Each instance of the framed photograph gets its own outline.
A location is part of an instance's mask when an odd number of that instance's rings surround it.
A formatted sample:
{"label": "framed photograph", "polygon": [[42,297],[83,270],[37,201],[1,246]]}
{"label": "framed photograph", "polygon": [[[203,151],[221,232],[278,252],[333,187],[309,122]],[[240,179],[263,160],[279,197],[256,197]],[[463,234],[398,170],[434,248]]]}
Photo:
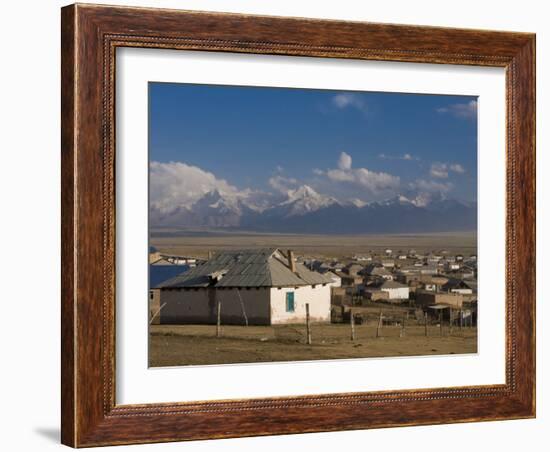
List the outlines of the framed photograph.
{"label": "framed photograph", "polygon": [[78,447],[523,418],[535,417],[535,38],[533,34],[75,4],[62,9],[62,443]]}

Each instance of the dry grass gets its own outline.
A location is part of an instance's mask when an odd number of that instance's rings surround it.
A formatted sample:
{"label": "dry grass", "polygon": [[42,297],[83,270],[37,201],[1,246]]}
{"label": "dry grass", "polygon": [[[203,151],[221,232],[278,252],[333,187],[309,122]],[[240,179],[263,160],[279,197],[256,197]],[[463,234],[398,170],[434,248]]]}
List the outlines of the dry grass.
{"label": "dry grass", "polygon": [[459,253],[468,255],[477,253],[477,237],[475,232],[383,235],[379,234],[365,235],[319,235],[235,233],[193,233],[174,230],[152,231],[151,244],[164,253],[171,254],[193,256],[204,258],[212,251],[251,248],[274,247],[282,249],[293,249],[300,255],[305,255],[323,257],[349,257],[355,254],[373,252],[378,253],[388,248],[396,251],[414,249],[421,253],[442,250],[446,250],[453,254]]}
{"label": "dry grass", "polygon": [[313,324],[312,329],[312,346],[305,343],[305,325],[255,326],[222,326],[222,338],[215,338],[215,325],[151,325],[150,344],[150,363],[151,367],[166,366],[291,361],[352,358],[410,356],[473,353],[477,352],[477,328],[454,328],[451,335],[448,327],[444,327],[442,337],[438,326],[429,326],[429,336],[425,338],[423,326],[407,326],[404,337],[400,337],[400,327],[382,327],[382,337],[376,338],[376,327],[369,325],[356,325],[356,340],[351,342],[350,326],[346,324]]}

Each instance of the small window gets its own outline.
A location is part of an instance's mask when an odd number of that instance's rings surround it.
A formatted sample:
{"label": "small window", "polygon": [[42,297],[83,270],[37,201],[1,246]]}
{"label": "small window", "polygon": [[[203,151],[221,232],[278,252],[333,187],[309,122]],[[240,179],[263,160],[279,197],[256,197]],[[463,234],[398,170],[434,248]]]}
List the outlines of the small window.
{"label": "small window", "polygon": [[295,307],[294,292],[287,292],[286,295],[286,312],[293,312],[295,311]]}

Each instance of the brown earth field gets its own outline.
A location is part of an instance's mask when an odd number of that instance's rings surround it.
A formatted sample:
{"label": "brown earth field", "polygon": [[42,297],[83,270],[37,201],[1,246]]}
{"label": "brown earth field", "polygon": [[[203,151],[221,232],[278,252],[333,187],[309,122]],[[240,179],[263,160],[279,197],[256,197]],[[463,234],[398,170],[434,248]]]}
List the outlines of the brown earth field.
{"label": "brown earth field", "polygon": [[305,325],[251,326],[222,326],[222,337],[216,338],[216,325],[151,325],[150,330],[149,363],[151,367],[271,362],[383,357],[460,354],[477,352],[477,328],[462,328],[454,327],[451,332],[447,326],[429,325],[427,338],[423,326],[412,325],[406,328],[401,338],[399,326],[384,326],[380,331],[380,337],[376,337],[377,326],[367,325],[355,325],[355,341],[351,340],[350,324],[313,324],[311,328],[312,344],[307,346]]}
{"label": "brown earth field", "polygon": [[151,230],[150,244],[156,248],[162,253],[201,258],[207,257],[209,251],[260,248],[273,247],[283,249],[293,249],[297,254],[322,257],[349,257],[355,254],[370,253],[378,253],[388,248],[396,252],[400,250],[405,252],[414,248],[419,253],[437,252],[445,250],[452,254],[459,254],[469,255],[477,253],[477,232],[457,232],[421,234],[406,234],[384,235],[379,234],[365,235],[315,235],[242,233],[195,231],[184,231],[173,229]]}
{"label": "brown earth field", "polygon": [[413,249],[420,253],[445,250],[452,254],[461,254],[468,255],[477,253],[477,232],[452,232],[425,234],[398,234],[334,235],[278,234],[242,233],[196,231],[186,231],[174,229],[151,230],[150,244],[163,253],[203,258],[207,256],[209,251],[215,251],[248,248],[265,248],[272,247],[284,249],[292,249],[301,255],[332,257],[341,257],[371,252],[376,253],[389,248],[395,251],[401,250],[406,251]]}

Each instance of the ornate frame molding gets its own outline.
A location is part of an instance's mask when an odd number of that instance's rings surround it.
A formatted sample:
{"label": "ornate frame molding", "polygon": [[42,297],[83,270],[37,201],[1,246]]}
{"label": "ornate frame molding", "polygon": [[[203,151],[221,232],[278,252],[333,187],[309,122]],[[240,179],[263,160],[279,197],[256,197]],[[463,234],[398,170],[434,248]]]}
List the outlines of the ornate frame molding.
{"label": "ornate frame molding", "polygon": [[[62,442],[73,447],[321,431],[533,417],[535,413],[535,67],[535,36],[528,34],[299,19],[84,5],[74,5],[62,8],[62,358]],[[115,68],[117,47],[139,47],[226,52],[254,53],[506,67],[507,140],[506,289],[506,384],[500,385],[204,402],[116,406],[115,401],[115,126]]]}

